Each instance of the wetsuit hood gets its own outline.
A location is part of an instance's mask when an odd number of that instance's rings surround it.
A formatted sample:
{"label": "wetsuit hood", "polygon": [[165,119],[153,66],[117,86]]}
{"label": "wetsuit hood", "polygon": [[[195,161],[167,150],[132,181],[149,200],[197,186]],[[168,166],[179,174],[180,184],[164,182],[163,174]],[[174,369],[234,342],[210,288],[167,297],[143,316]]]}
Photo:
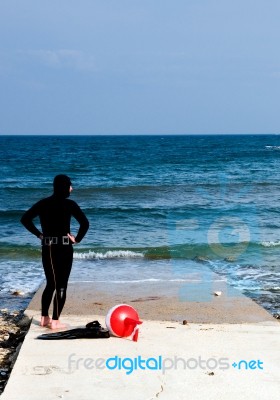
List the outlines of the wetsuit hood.
{"label": "wetsuit hood", "polygon": [[70,178],[66,175],[61,174],[56,176],[55,177],[53,183],[54,191],[54,195],[55,195],[62,198],[66,198],[70,196],[70,190],[71,182]]}

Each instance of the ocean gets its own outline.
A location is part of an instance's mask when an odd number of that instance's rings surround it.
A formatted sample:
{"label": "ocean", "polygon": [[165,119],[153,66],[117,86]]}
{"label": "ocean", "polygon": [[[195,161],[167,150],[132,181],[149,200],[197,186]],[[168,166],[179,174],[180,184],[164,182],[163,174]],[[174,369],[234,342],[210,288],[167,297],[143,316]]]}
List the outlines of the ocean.
{"label": "ocean", "polygon": [[[74,261],[70,282],[95,282],[108,285],[114,290],[115,285],[124,285],[130,282],[138,282],[146,287],[157,282],[168,285],[172,282],[186,282],[186,292],[183,301],[188,298],[188,285],[192,285],[190,292],[201,291],[201,282],[211,292],[211,272],[215,273],[229,288],[233,288],[253,299],[273,314],[279,313],[280,291],[280,207],[280,135],[137,136],[0,136],[0,222],[1,226],[0,249],[0,308],[12,310],[25,308],[34,293],[44,280],[41,263],[39,240],[25,230],[19,221],[24,211],[38,200],[51,194],[54,175],[62,173],[69,175],[73,183],[72,199],[78,202],[90,221],[90,229],[83,241],[75,247]],[[73,235],[77,230],[77,224],[73,221]],[[206,267],[210,274],[202,273]]]}

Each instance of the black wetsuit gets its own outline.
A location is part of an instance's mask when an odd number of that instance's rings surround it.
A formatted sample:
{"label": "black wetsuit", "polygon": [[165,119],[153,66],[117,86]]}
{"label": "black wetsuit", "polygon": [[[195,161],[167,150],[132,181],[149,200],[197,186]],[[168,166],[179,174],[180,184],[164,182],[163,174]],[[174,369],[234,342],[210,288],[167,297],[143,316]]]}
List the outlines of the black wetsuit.
{"label": "black wetsuit", "polygon": [[[53,313],[53,319],[58,320],[66,299],[67,284],[71,270],[73,258],[73,249],[71,241],[67,244],[63,244],[67,239],[67,234],[70,233],[70,224],[72,215],[77,220],[80,226],[75,241],[80,242],[85,235],[89,227],[89,222],[85,215],[78,205],[73,201],[66,198],[69,194],[69,189],[67,193],[58,190],[51,196],[41,200],[32,206],[23,216],[21,221],[25,228],[38,237],[43,235],[42,246],[42,261],[46,279],[46,287],[42,296],[42,316],[48,316],[49,307],[52,300],[53,294],[55,290]],[[42,229],[41,233],[32,221],[35,217],[39,217]],[[53,244],[49,244],[49,238],[53,238]]]}

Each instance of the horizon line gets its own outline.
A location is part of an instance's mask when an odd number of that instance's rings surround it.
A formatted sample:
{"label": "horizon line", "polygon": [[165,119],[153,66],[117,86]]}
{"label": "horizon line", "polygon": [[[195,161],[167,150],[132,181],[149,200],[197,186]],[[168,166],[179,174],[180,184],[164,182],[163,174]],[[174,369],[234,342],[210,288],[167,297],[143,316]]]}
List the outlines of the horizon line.
{"label": "horizon line", "polygon": [[127,133],[117,134],[112,133],[104,134],[82,134],[77,133],[73,134],[69,133],[65,134],[57,133],[51,134],[53,133],[45,133],[41,134],[33,133],[28,134],[24,133],[20,134],[21,133],[9,133],[11,134],[0,133],[0,137],[7,137],[12,136],[17,137],[21,136],[22,137],[28,137],[33,136],[42,137],[59,137],[63,136],[68,137],[70,136],[75,137],[79,136],[84,137],[121,137],[126,136],[130,137],[141,136],[196,136],[239,136],[262,135],[264,136],[279,135],[280,133],[274,133],[276,132],[272,133],[172,133],[153,133],[131,134]]}

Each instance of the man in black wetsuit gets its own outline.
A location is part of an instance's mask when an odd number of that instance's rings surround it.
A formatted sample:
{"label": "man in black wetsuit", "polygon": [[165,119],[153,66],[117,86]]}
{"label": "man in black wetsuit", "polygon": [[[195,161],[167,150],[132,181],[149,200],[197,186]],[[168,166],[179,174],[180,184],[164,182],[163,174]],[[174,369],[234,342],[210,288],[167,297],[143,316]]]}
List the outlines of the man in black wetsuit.
{"label": "man in black wetsuit", "polygon": [[[60,315],[65,303],[67,286],[73,260],[73,249],[72,245],[81,241],[85,235],[89,227],[89,222],[85,215],[76,202],[72,200],[68,199],[72,190],[71,181],[69,177],[65,175],[57,175],[53,180],[54,191],[53,195],[41,200],[32,206],[21,218],[21,222],[25,227],[29,231],[40,239],[42,243],[42,261],[46,279],[46,286],[42,295],[42,309],[41,326],[48,326],[52,329],[64,328],[65,326],[59,320]],[[77,220],[80,226],[76,237],[70,233],[70,224],[72,215]],[[49,308],[55,291],[52,320],[49,316]],[[42,230],[37,229],[33,222],[35,217],[39,217]]]}

